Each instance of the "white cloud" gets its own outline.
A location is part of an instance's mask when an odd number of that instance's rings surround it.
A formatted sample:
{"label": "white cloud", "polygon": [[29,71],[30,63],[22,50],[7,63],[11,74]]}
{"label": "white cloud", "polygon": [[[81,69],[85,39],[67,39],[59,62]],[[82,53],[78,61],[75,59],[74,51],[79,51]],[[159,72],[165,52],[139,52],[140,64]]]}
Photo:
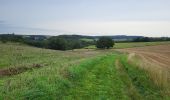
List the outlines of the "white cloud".
{"label": "white cloud", "polygon": [[170,22],[164,21],[115,21],[107,22],[101,21],[103,22],[85,21],[68,21],[66,22],[49,22],[42,24],[36,25],[37,27],[42,28],[54,30],[63,30],[68,32],[72,32],[79,33],[87,35],[115,35],[119,34],[134,35],[155,36],[170,36],[170,30],[169,25],[170,27]]}

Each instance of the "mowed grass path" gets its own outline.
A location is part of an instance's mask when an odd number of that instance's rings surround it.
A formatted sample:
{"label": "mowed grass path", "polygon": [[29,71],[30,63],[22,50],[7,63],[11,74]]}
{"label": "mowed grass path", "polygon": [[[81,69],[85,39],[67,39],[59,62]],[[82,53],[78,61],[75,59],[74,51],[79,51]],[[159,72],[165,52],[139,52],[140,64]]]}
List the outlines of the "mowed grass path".
{"label": "mowed grass path", "polygon": [[[113,100],[130,100],[139,99],[148,100],[155,99],[153,100],[168,99],[170,98],[161,93],[162,90],[155,85],[153,83],[149,78],[147,72],[138,68],[127,60],[127,55],[116,52],[104,50],[104,51],[71,51],[60,51],[48,50],[19,45],[10,44],[7,46],[3,43],[3,49],[1,48],[3,51],[2,55],[5,57],[5,53],[8,54],[6,58],[7,60],[11,61],[10,57],[17,59],[10,64],[2,62],[1,66],[4,65],[8,66],[13,67],[13,65],[20,66],[20,61],[17,60],[25,56],[29,57],[24,60],[22,59],[21,62],[27,66],[31,63],[45,63],[48,64],[39,69],[34,69],[17,75],[11,76],[0,77],[0,99],[5,99],[10,100],[17,99],[26,99],[31,100],[35,99],[40,100],[55,100],[53,99],[62,100],[95,100],[104,100],[108,99]],[[9,54],[15,54],[16,51],[18,55],[23,52],[23,56],[14,56]],[[10,49],[11,51],[5,51],[5,47],[6,50]],[[7,67],[1,67],[4,68],[9,68]]]}
{"label": "mowed grass path", "polygon": [[[61,93],[64,93],[63,97],[59,98],[60,99],[73,99],[80,100],[78,99],[91,100],[100,100],[102,99],[107,100],[105,99],[115,100],[119,99],[120,100],[132,100],[136,99],[140,100],[144,100],[159,99],[157,100],[169,98],[161,94],[161,89],[160,89],[155,85],[153,83],[149,78],[148,74],[143,70],[139,69],[133,65],[129,64],[127,60],[127,56],[122,54],[115,53],[113,54],[112,54],[97,58],[83,63],[78,66],[73,66],[66,70],[67,74],[68,73],[66,77],[64,77],[68,80],[69,84],[68,88]],[[121,64],[117,64],[117,60],[119,63]]]}
{"label": "mowed grass path", "polygon": [[110,55],[99,58],[97,58],[91,62],[90,63],[86,62],[86,63],[77,67],[76,66],[69,69],[69,72],[71,76],[75,76],[67,78],[72,82],[73,87],[67,90],[66,90],[68,95],[67,95],[63,98],[68,99],[76,99],[76,100],[80,99],[91,100],[110,99],[129,99],[125,91],[125,86],[123,82],[121,80],[115,67],[115,62],[117,55],[108,56]]}

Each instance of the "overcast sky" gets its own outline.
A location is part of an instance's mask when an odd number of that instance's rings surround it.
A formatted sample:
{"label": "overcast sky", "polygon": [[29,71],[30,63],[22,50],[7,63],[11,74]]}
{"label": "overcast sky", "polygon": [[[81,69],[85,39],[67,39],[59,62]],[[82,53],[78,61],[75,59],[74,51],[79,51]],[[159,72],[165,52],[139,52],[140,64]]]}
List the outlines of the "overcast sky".
{"label": "overcast sky", "polygon": [[94,35],[133,35],[154,36],[152,37],[159,36],[170,36],[170,0],[0,0],[0,33],[11,33],[13,32],[19,34],[44,34],[49,35],[70,34]]}

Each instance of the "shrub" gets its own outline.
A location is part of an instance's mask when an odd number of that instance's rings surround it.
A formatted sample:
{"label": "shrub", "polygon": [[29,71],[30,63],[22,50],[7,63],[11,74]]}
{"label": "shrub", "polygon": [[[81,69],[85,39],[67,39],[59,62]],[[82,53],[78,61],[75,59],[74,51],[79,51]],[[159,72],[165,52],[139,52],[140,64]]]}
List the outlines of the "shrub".
{"label": "shrub", "polygon": [[107,37],[101,37],[101,39],[100,37],[98,41],[97,39],[96,46],[97,48],[106,49],[104,48],[110,49],[108,48],[113,47],[114,43],[114,42],[111,38]]}
{"label": "shrub", "polygon": [[68,45],[66,40],[61,38],[53,37],[49,39],[48,44],[48,48],[58,50],[67,50],[67,45]]}

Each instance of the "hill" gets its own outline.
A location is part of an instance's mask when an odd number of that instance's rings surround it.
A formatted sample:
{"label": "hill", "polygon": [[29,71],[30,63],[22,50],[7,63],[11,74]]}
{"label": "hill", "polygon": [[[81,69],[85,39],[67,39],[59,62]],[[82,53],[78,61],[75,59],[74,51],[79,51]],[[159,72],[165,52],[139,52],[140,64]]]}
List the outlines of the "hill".
{"label": "hill", "polygon": [[[137,65],[143,63],[141,59],[137,57],[112,50],[95,50],[79,49],[71,51],[63,51],[44,49],[27,46],[22,44],[10,43],[5,43],[7,44],[0,43],[0,56],[1,54],[0,63],[0,99],[58,99],[62,100],[69,99],[116,99],[127,100],[142,99],[146,100],[155,99],[161,100],[162,99],[170,99],[170,94],[166,91],[168,91],[167,85],[157,84],[157,82],[161,82],[162,73],[158,74],[158,77],[154,77],[155,74],[150,72],[155,72],[154,69],[149,69],[152,71],[145,70],[140,66]],[[148,69],[148,63],[144,66]],[[168,82],[166,79],[162,83]],[[156,81],[151,80],[154,78]],[[166,49],[167,51],[170,49]]]}
{"label": "hill", "polygon": [[[109,37],[114,40],[117,41],[131,41],[137,38],[141,38],[144,36],[132,36],[120,35],[117,35],[113,36],[103,36],[105,37]],[[59,35],[59,37],[61,37],[73,39],[91,39],[96,40],[100,38],[100,37],[104,37],[102,36],[91,36],[77,35]]]}
{"label": "hill", "polygon": [[[77,40],[86,39],[91,40],[89,39],[93,40],[96,40],[101,37],[104,37],[102,36],[92,36],[78,35],[59,35],[58,37],[64,38],[67,39],[76,39]],[[144,37],[142,36],[132,36],[120,35],[117,35],[113,36],[103,36],[105,37],[109,37],[116,41],[128,41],[135,40],[133,39]],[[26,39],[33,40],[45,40],[49,38],[49,37],[53,37],[52,36],[44,35],[18,35],[16,36],[21,36]],[[9,37],[14,35],[16,34],[0,34],[0,37],[5,37],[5,36]]]}

